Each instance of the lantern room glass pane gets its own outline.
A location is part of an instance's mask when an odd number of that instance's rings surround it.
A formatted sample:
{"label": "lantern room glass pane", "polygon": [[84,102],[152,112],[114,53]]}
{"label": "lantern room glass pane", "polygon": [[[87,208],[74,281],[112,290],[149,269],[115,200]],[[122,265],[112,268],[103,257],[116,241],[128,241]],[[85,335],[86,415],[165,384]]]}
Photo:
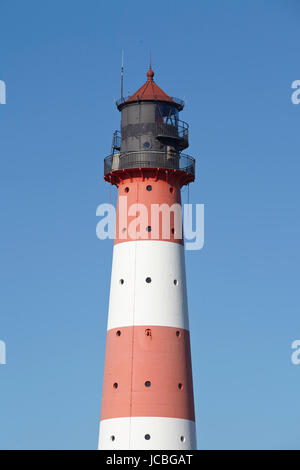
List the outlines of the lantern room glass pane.
{"label": "lantern room glass pane", "polygon": [[155,121],[175,126],[177,126],[178,117],[179,115],[178,109],[172,105],[167,103],[159,103],[156,105],[155,114]]}

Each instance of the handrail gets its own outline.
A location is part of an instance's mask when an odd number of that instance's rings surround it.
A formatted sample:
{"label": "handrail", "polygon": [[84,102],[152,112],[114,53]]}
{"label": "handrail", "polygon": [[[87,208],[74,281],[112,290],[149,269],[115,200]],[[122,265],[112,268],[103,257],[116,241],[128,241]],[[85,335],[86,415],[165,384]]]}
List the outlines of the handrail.
{"label": "handrail", "polygon": [[171,99],[183,109],[185,105],[185,101],[176,97],[173,97],[172,95]]}
{"label": "handrail", "polygon": [[[185,141],[184,148],[188,146],[189,129],[189,125],[184,121],[177,119],[173,121],[169,120],[167,122],[162,119],[160,121],[158,120],[151,122],[135,124],[130,124],[126,126],[122,129],[122,135],[123,139],[144,133],[149,133],[158,138],[162,137],[179,139]],[[121,136],[118,130],[114,133],[119,135],[117,136],[121,138]]]}
{"label": "handrail", "polygon": [[174,124],[170,122],[164,123],[166,122],[156,122],[156,134],[159,135],[167,137],[173,137],[180,138],[186,140],[188,140],[189,128],[189,124],[184,121],[177,119],[175,123]]}
{"label": "handrail", "polygon": [[[174,96],[170,97],[174,102],[176,104],[181,108],[181,110],[183,109],[185,105],[185,101],[176,97],[172,97]],[[120,99],[115,100],[116,106],[119,108],[120,105],[125,104],[128,99],[129,99],[131,95],[127,95],[129,96],[118,98]],[[140,100],[143,101],[143,99]],[[156,100],[159,101],[161,100]],[[164,101],[163,99],[162,101]]]}
{"label": "handrail", "polygon": [[188,155],[175,152],[164,152],[148,150],[149,151],[136,151],[122,152],[107,156],[104,160],[104,175],[117,171],[135,168],[154,168],[173,169],[180,170],[195,176],[195,158]]}

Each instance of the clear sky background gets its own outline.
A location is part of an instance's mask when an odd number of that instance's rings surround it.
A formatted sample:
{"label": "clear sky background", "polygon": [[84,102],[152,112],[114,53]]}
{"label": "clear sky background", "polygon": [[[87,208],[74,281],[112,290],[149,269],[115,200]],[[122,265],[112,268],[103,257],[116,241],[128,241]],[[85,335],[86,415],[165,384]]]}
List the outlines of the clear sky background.
{"label": "clear sky background", "polygon": [[[197,158],[197,180],[190,187],[190,202],[205,204],[205,247],[199,252],[186,252],[186,257],[198,443],[199,449],[300,449],[300,367],[291,364],[291,342],[300,338],[299,291],[300,259],[299,137],[300,107],[291,103],[291,83],[300,78],[299,45],[300,2],[296,0],[270,0],[124,1],[107,2],[92,0],[0,0],[0,78],[7,84],[7,105],[0,105],[0,249],[0,338],[7,344],[7,366],[0,365],[0,449],[94,449],[97,445],[113,242],[96,239],[96,206],[110,200],[110,187],[103,180],[103,159],[110,151],[112,132],[119,127],[120,117],[113,100],[119,98],[121,49],[125,49],[125,91],[132,93],[144,83],[150,47],[156,82],[169,94],[186,99],[187,105],[180,117],[191,125],[190,148],[186,151]],[[185,190],[182,202],[188,202]]]}

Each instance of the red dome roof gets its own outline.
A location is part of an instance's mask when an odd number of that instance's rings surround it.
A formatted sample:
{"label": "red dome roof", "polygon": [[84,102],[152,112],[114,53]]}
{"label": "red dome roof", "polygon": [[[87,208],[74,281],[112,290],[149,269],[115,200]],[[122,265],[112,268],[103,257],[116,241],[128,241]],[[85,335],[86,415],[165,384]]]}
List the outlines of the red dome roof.
{"label": "red dome roof", "polygon": [[153,80],[154,73],[150,67],[147,73],[147,80],[144,85],[140,88],[124,102],[129,103],[131,102],[144,100],[151,101],[155,100],[158,101],[165,101],[170,102],[175,104],[174,100],[165,93]]}

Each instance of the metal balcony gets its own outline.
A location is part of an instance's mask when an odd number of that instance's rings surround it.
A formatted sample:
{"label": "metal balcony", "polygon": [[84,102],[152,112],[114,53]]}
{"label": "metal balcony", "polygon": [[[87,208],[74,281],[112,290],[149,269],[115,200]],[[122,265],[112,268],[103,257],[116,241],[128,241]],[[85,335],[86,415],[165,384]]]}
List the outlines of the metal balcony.
{"label": "metal balcony", "polygon": [[161,141],[166,144],[170,143],[172,146],[172,143],[181,150],[182,150],[188,147],[189,127],[187,123],[177,119],[175,123],[156,122],[156,129],[155,133],[157,138]]}
{"label": "metal balcony", "polygon": [[161,121],[147,122],[134,124],[130,124],[122,128],[122,139],[126,140],[128,138],[147,134],[157,138],[162,143],[173,147],[180,151],[181,151],[188,147],[189,143],[189,127],[187,123],[178,119],[171,121],[172,120],[164,121],[162,118]]}
{"label": "metal balcony", "polygon": [[148,150],[150,151],[137,151],[116,153],[108,156],[104,159],[104,176],[114,172],[128,169],[151,168],[178,170],[190,174],[194,179],[195,175],[195,159],[189,155],[173,152],[161,152]]}

